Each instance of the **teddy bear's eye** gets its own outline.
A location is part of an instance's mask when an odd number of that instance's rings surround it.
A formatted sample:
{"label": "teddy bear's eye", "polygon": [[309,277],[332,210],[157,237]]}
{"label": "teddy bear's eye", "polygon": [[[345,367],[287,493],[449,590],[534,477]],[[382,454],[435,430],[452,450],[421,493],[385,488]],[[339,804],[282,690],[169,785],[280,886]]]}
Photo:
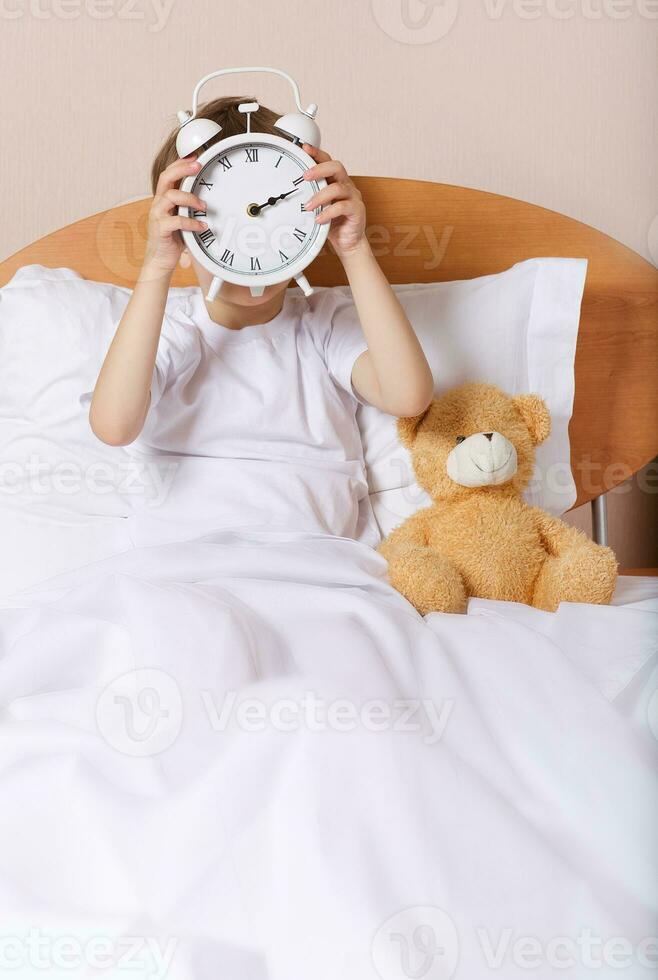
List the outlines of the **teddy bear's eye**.
{"label": "teddy bear's eye", "polygon": [[459,444],[465,441],[466,437],[464,435],[460,435],[456,437],[456,443]]}

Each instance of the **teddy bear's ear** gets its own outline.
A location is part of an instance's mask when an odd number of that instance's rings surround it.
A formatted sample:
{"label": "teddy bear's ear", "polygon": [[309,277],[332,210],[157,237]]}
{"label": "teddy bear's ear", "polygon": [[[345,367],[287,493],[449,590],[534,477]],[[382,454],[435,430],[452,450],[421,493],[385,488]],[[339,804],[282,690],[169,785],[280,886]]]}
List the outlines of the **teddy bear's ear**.
{"label": "teddy bear's ear", "polygon": [[407,417],[399,418],[397,422],[397,430],[400,441],[407,449],[411,448],[416,439],[418,427],[426,416],[429,408],[421,414],[413,417]]}
{"label": "teddy bear's ear", "polygon": [[551,430],[551,419],[547,406],[539,396],[534,394],[524,394],[513,397],[512,401],[517,411],[520,415],[529,431],[534,444],[538,445],[547,439]]}

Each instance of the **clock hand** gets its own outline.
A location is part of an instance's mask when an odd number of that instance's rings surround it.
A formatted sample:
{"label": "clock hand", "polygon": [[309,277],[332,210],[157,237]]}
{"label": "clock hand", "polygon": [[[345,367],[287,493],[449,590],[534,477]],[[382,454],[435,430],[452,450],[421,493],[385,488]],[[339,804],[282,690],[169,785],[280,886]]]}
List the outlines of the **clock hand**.
{"label": "clock hand", "polygon": [[267,201],[260,205],[256,204],[250,205],[248,210],[250,215],[257,216],[263,208],[274,205],[280,200],[282,200],[294,193],[299,189],[295,187],[290,191],[284,193],[277,196],[269,197]]}

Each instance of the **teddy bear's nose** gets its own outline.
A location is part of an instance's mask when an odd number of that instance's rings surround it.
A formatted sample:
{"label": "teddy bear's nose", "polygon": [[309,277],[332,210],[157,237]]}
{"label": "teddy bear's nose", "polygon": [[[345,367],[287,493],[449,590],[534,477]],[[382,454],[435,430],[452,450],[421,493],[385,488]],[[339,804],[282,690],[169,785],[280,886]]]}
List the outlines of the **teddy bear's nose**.
{"label": "teddy bear's nose", "polygon": [[493,432],[485,432],[487,433],[483,433],[483,434],[487,440],[491,441],[493,436]]}

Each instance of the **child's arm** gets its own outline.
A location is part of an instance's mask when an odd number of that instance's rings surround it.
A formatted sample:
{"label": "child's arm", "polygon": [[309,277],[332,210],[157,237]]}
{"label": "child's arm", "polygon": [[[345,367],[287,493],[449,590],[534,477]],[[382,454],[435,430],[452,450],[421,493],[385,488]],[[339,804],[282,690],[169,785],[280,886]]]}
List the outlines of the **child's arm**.
{"label": "child's arm", "polygon": [[208,227],[204,222],[178,215],[176,209],[181,205],[205,211],[205,204],[196,196],[179,191],[176,186],[182,178],[199,170],[199,164],[193,159],[188,158],[174,162],[161,174],[150,214],[146,257],[134,290],[103,363],[94,391],[89,414],[91,427],[98,438],[111,445],[124,445],[133,441],[142,429],[150,403],[150,387],[171,276],[182,252],[183,244],[179,231],[185,229],[200,231]]}
{"label": "child's arm", "polygon": [[329,185],[309,200],[308,207],[326,206],[318,219],[319,223],[333,222],[329,238],[345,269],[368,348],[355,362],[352,373],[352,385],[366,401],[393,415],[409,417],[423,413],[433,396],[433,379],[423,352],[409,321],[374,256],[365,235],[365,208],[359,192],[350,179],[343,165],[316,148],[305,145],[305,149],[318,163],[305,174],[307,179],[325,178]]}

